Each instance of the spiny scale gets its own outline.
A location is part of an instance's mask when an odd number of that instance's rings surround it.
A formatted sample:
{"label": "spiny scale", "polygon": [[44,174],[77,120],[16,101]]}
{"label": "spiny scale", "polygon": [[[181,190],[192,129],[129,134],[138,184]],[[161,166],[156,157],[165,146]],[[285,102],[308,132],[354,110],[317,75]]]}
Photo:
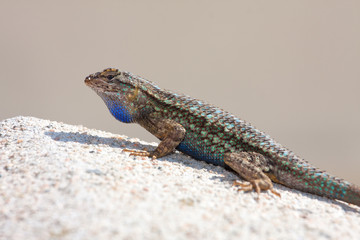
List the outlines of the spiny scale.
{"label": "spiny scale", "polygon": [[[360,204],[360,191],[358,187],[342,179],[331,176],[327,173],[317,169],[276,142],[266,134],[256,129],[248,123],[221,109],[185,95],[177,94],[161,89],[153,83],[138,76],[111,68],[99,73],[92,74],[85,79],[85,83],[96,91],[102,98],[115,118],[123,122],[134,122],[138,123],[157,137],[162,141],[153,155],[163,156],[169,154],[174,148],[199,160],[222,166],[229,166],[250,182],[257,179],[262,183],[272,180],[283,185],[322,196],[343,200],[351,203]],[[261,154],[262,158],[254,157],[256,153]],[[271,187],[260,188],[264,190],[273,188],[271,183]],[[241,152],[246,152],[250,154],[245,156]]]}

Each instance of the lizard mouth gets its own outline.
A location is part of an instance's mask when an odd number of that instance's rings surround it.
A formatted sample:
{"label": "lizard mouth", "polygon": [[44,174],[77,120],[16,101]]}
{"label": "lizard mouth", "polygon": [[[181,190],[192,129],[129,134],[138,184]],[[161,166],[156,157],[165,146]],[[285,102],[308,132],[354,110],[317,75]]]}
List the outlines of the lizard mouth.
{"label": "lizard mouth", "polygon": [[98,73],[92,74],[86,77],[84,81],[86,85],[92,88],[97,88],[106,83],[106,79],[104,79],[101,77],[99,71]]}

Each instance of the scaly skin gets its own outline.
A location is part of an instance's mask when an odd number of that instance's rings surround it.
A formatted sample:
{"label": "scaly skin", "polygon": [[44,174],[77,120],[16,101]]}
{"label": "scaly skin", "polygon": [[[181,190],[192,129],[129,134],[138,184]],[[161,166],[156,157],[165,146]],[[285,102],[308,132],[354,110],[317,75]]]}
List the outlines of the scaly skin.
{"label": "scaly skin", "polygon": [[310,165],[310,164],[276,142],[269,136],[253,127],[248,123],[221,109],[196,99],[161,89],[153,83],[133,74],[110,68],[88,76],[85,80],[86,85],[92,88],[104,101],[113,116],[121,122],[130,123],[137,123],[161,140],[157,148],[152,152],[135,153],[155,158],[159,158],[170,154],[176,149],[199,160],[225,167],[230,167],[251,184],[246,186],[238,184],[244,190],[269,190],[278,195],[273,189],[272,181],[296,189],[318,195],[340,200],[360,206],[360,188],[342,179],[333,176]]}

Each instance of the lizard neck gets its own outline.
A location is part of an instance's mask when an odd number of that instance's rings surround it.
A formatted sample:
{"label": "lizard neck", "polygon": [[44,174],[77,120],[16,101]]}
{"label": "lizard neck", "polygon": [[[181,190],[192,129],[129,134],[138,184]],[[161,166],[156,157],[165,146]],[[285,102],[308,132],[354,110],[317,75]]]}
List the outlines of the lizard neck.
{"label": "lizard neck", "polygon": [[149,98],[144,92],[140,92],[134,97],[130,97],[124,94],[116,93],[110,95],[108,94],[100,95],[107,106],[111,114],[118,120],[125,123],[133,123],[138,121],[144,118],[154,110],[153,105]]}

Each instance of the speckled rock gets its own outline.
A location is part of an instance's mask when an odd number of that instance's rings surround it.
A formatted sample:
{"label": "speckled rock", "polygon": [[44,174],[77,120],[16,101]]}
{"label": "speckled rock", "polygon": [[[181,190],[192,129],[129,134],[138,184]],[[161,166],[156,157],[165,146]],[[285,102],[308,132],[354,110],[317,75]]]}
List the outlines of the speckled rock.
{"label": "speckled rock", "polygon": [[121,151],[125,148],[136,149],[154,149],[155,144],[105,132],[32,117],[17,117],[0,121],[0,239],[128,239],[360,239],[360,208],[344,203],[323,198],[275,185],[276,191],[281,192],[281,199],[267,192],[261,193],[259,201],[256,194],[239,192],[232,185],[232,181],[237,178],[236,174],[227,170],[195,160],[178,152],[169,156],[155,160],[142,157],[135,157]]}

